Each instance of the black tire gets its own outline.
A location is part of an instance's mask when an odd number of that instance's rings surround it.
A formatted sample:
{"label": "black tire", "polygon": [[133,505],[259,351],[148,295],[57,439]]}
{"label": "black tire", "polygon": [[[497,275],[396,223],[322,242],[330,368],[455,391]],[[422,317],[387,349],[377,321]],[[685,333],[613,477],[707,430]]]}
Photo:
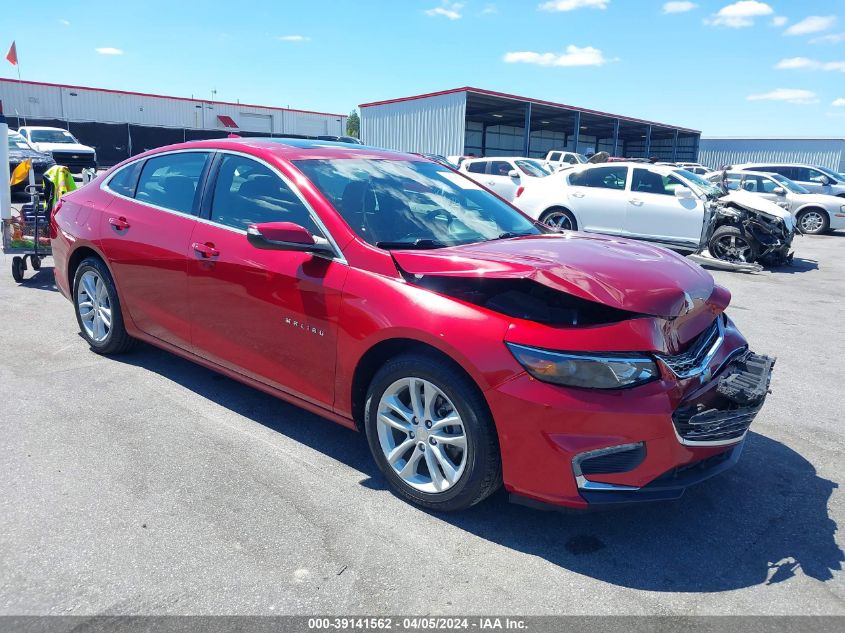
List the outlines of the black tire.
{"label": "black tire", "polygon": [[[74,276],[72,300],[80,332],[88,343],[92,351],[104,355],[114,355],[129,351],[134,346],[135,340],[126,331],[118,295],[111,275],[107,267],[102,260],[96,257],[90,257],[83,260],[78,267]],[[78,303],[78,297],[80,280],[87,271],[94,271],[101,278],[106,289],[111,310],[111,325],[105,338],[101,341],[97,341],[89,335],[83,324]]]}
{"label": "black tire", "polygon": [[[722,226],[715,231],[708,242],[708,250],[713,257],[720,260],[737,263],[753,263],[759,258],[759,250],[757,244],[752,240],[744,236],[742,231],[734,226]],[[739,254],[738,248],[742,248],[743,254]],[[732,242],[736,246],[731,246]]]}
{"label": "black tire", "polygon": [[[387,361],[376,373],[367,392],[364,425],[371,453],[395,494],[416,505],[436,511],[454,511],[468,508],[480,502],[499,488],[502,480],[501,463],[497,433],[485,400],[477,386],[461,371],[442,359],[424,353],[397,356]],[[379,441],[377,425],[378,405],[384,393],[395,381],[414,376],[431,382],[449,398],[461,416],[467,442],[466,464],[460,477],[452,486],[442,492],[430,493],[420,491],[405,482],[389,464]]]}
{"label": "black tire", "polygon": [[36,271],[40,271],[41,269],[41,261],[40,257],[36,256],[30,256],[30,264],[33,270]]}
{"label": "black tire", "polygon": [[12,274],[13,278],[16,283],[22,283],[24,280],[25,262],[23,258],[19,256],[14,256],[12,260]]}
{"label": "black tire", "polygon": [[[571,211],[562,207],[555,207],[545,211],[540,218],[540,222],[551,228],[559,230],[569,230],[576,231],[578,230],[577,221]],[[549,224],[550,221],[554,222],[554,218],[564,218],[569,223],[569,227],[557,225],[555,223]]]}
{"label": "black tire", "polygon": [[[796,217],[796,223],[803,234],[812,235],[820,235],[826,233],[829,229],[830,219],[828,213],[822,209],[816,208],[810,208],[799,211]],[[804,224],[809,222],[811,218],[818,219],[812,225],[809,230],[805,229]]]}

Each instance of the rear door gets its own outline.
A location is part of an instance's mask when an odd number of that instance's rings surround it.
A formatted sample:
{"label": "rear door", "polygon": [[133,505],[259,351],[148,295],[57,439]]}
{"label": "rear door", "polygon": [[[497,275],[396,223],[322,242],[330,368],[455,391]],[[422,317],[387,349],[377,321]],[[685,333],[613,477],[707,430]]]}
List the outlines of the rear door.
{"label": "rear door", "polygon": [[301,252],[257,249],[247,242],[246,231],[249,224],[267,222],[293,222],[303,226],[316,235],[324,236],[324,231],[309,206],[291,183],[281,177],[275,169],[256,159],[239,154],[221,152],[218,156],[203,204],[202,220],[198,221],[190,241],[189,286],[193,344],[195,353],[217,364],[317,404],[332,406],[334,394],[334,375],[337,339],[337,317],[348,266],[341,260],[324,258]]}
{"label": "rear door", "polygon": [[620,234],[624,231],[628,200],[627,185],[629,168],[623,165],[590,168],[568,175],[569,188],[568,195],[572,209],[576,215],[580,230],[610,234]]}
{"label": "rear door", "polygon": [[704,203],[697,198],[680,198],[675,195],[675,189],[686,185],[678,178],[673,175],[666,175],[644,168],[634,167],[632,172],[625,227],[626,234],[631,237],[687,248],[696,248],[700,245],[704,219]]}
{"label": "rear door", "polygon": [[190,349],[190,323],[187,296],[187,256],[198,209],[198,199],[210,156],[208,152],[187,151],[163,154],[133,163],[118,171],[106,184],[114,199],[105,212],[102,247],[109,261],[127,310],[136,326],[147,334],[184,349]]}

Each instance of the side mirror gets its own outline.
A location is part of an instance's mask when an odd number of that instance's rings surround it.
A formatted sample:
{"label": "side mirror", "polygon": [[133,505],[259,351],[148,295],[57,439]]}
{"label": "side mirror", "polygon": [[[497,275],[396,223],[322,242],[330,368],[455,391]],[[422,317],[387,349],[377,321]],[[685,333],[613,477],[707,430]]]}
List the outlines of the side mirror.
{"label": "side mirror", "polygon": [[515,170],[511,170],[508,172],[508,176],[513,179],[519,179],[520,175],[518,171],[514,169]]}
{"label": "side mirror", "polygon": [[333,250],[326,240],[314,236],[303,226],[289,222],[269,222],[249,225],[247,231],[247,238],[250,244],[259,249],[272,250],[281,250],[307,252],[318,254],[333,255]]}
{"label": "side mirror", "polygon": [[773,193],[777,195],[783,195],[787,192],[786,191],[783,187],[778,186],[773,189]]}
{"label": "side mirror", "polygon": [[690,188],[683,186],[677,186],[674,191],[675,196],[680,199],[692,199],[694,196],[692,191]]}
{"label": "side mirror", "polygon": [[823,175],[819,178],[819,182],[823,185],[826,186],[831,184],[831,180],[827,175]]}

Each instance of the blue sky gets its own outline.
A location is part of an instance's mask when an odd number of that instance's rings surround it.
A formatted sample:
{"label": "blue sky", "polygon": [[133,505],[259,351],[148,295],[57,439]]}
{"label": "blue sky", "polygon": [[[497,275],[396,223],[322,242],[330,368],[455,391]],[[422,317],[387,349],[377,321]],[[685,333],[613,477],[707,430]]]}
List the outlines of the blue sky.
{"label": "blue sky", "polygon": [[[790,135],[845,136],[845,0],[696,1],[634,0],[463,0],[376,0],[205,2],[38,0],[24,10],[0,14],[0,46],[4,51],[16,39],[23,79],[206,98],[216,89],[216,99],[346,113],[361,103],[468,85],[518,94],[699,129],[707,135]],[[15,67],[0,59],[0,76],[16,77]]]}

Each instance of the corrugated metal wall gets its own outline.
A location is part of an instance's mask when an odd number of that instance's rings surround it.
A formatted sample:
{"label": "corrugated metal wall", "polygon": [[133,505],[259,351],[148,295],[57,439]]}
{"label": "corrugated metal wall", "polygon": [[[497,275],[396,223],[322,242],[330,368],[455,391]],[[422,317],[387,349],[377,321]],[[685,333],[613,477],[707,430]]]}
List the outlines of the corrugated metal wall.
{"label": "corrugated metal wall", "polygon": [[726,165],[750,162],[800,163],[825,167],[841,173],[845,171],[845,139],[754,139],[702,138],[700,142],[699,162],[710,167],[716,168]]}
{"label": "corrugated metal wall", "polygon": [[412,100],[365,107],[360,110],[361,126],[361,140],[368,145],[409,152],[436,153],[444,156],[464,154],[465,136],[466,92],[459,92]]}
{"label": "corrugated metal wall", "polygon": [[317,135],[344,135],[347,116],[235,104],[225,104],[200,100],[147,96],[104,91],[93,89],[51,86],[6,80],[0,80],[0,97],[7,115],[38,119],[59,119],[65,121],[115,123],[194,129],[217,129],[229,131],[218,120],[218,114],[232,117],[242,130],[278,134]]}

